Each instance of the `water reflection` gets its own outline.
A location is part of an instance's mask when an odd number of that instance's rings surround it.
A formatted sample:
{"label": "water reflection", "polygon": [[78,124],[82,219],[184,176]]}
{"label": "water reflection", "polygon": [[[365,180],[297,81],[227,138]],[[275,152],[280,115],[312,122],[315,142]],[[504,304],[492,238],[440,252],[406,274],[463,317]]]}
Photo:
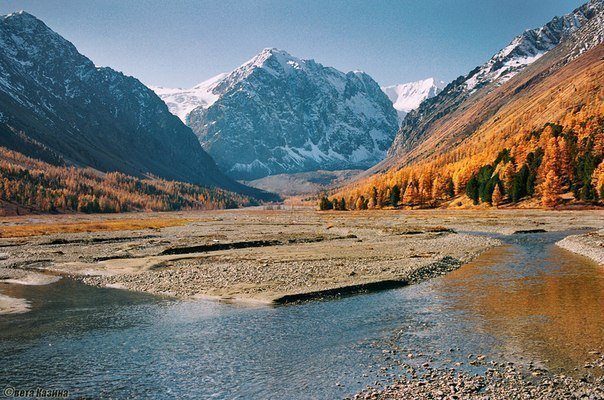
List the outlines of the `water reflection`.
{"label": "water reflection", "polygon": [[604,349],[604,269],[594,263],[554,246],[552,241],[523,239],[510,245],[491,250],[463,268],[451,274],[433,287],[442,296],[451,300],[451,308],[470,311],[463,313],[473,319],[480,317],[480,329],[496,336],[506,354],[512,356],[521,356],[543,362],[547,367],[571,374],[575,367],[582,368],[591,351]]}

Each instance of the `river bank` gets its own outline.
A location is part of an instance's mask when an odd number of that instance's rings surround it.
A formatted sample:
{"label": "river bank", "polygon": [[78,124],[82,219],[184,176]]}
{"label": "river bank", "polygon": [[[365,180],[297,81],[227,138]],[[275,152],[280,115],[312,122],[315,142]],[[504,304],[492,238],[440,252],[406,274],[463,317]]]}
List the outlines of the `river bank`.
{"label": "river bank", "polygon": [[604,265],[604,230],[600,230],[595,232],[591,232],[581,235],[575,235],[569,236],[556,243],[558,246],[567,250],[591,259],[600,265]]}
{"label": "river bank", "polygon": [[[565,399],[604,399],[604,376],[595,376],[587,374],[579,379],[561,374],[552,373],[545,369],[529,365],[517,365],[511,362],[501,363],[491,360],[486,363],[482,355],[474,356],[470,355],[470,362],[474,365],[488,365],[484,373],[472,375],[454,368],[433,368],[427,363],[418,367],[402,363],[402,367],[406,369],[408,375],[398,378],[396,382],[383,388],[369,387],[352,398],[356,400],[383,399],[415,399],[419,400],[438,399],[457,399],[461,400],[486,399],[514,400],[519,399],[546,399],[550,400]],[[600,355],[591,362],[592,367],[601,369],[604,365],[604,356]]]}
{"label": "river bank", "polygon": [[[487,249],[500,244],[497,240],[458,231],[482,231],[508,234],[525,231],[566,229],[579,226],[591,227],[604,225],[602,216],[593,212],[493,211],[450,211],[442,210],[414,211],[336,212],[320,213],[310,209],[282,210],[245,209],[241,210],[136,215],[142,222],[131,223],[132,215],[95,216],[81,215],[8,218],[2,224],[4,238],[0,239],[3,255],[0,260],[0,281],[17,283],[15,273],[21,281],[36,281],[42,272],[70,276],[90,285],[120,288],[183,298],[208,298],[229,301],[280,303],[404,285],[446,273],[468,262]],[[56,232],[51,227],[58,225],[67,232],[25,236],[29,225],[36,225],[32,232]],[[100,229],[106,224],[123,227],[119,230]],[[170,224],[153,224],[154,218],[163,221],[169,220]],[[10,237],[12,228],[19,237]],[[77,224],[87,226],[83,233]]]}
{"label": "river bank", "polygon": [[389,216],[321,214],[310,210],[285,211],[240,210],[231,212],[199,213],[183,213],[181,217],[185,223],[159,229],[70,233],[3,239],[7,256],[0,263],[8,273],[0,269],[0,279],[17,284],[15,274],[25,281],[24,274],[38,274],[42,271],[69,276],[90,285],[119,288],[184,298],[207,298],[228,301],[283,303],[401,286],[442,274],[459,267],[487,249],[499,244],[495,239],[458,233],[452,229]]}

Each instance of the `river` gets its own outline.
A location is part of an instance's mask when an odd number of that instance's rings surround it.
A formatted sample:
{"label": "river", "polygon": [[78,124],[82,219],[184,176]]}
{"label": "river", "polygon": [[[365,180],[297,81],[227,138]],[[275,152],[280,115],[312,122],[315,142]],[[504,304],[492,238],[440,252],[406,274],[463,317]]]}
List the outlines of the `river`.
{"label": "river", "polygon": [[[468,354],[484,354],[488,360],[530,362],[556,372],[580,375],[591,350],[604,351],[604,268],[553,245],[571,232],[550,233],[498,236],[505,244],[482,254],[478,259],[445,276],[404,288],[323,301],[276,307],[254,307],[202,301],[183,301],[112,289],[90,287],[69,279],[45,286],[0,285],[0,293],[29,300],[33,310],[24,314],[0,316],[0,385],[26,389],[32,388],[67,389],[71,395],[107,398],[238,398],[242,399],[341,398],[352,395],[368,385],[387,383],[399,373],[398,360],[450,367],[467,359]],[[479,373],[483,367],[464,364],[456,367]]]}

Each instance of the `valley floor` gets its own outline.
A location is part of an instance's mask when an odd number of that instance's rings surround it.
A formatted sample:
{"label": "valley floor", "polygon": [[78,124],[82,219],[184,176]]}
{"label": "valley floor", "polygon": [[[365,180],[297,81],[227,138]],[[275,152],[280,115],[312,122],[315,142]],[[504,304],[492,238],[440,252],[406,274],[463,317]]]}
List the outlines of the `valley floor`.
{"label": "valley floor", "polygon": [[[0,225],[0,280],[30,284],[44,284],[52,280],[40,278],[40,272],[74,277],[88,284],[120,288],[185,298],[209,298],[226,301],[280,303],[404,285],[445,273],[460,266],[499,242],[483,235],[475,235],[470,232],[491,232],[505,234],[534,230],[559,230],[604,227],[604,213],[599,211],[563,211],[519,210],[451,211],[446,210],[339,212],[317,212],[310,209],[266,210],[257,208],[224,211],[103,215],[53,215],[5,218]],[[11,302],[3,301],[7,306],[5,311],[16,311]],[[592,235],[591,247],[602,248]]]}

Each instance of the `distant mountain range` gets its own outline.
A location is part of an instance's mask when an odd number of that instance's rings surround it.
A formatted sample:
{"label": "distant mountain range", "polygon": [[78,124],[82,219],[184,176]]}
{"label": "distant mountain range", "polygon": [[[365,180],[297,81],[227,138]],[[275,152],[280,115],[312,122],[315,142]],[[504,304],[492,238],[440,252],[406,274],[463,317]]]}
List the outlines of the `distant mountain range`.
{"label": "distant mountain range", "polygon": [[[189,89],[175,88],[167,88],[159,86],[150,86],[166,104],[172,113],[177,116],[186,124],[189,113],[198,107],[205,108],[210,107],[220,96],[212,92],[217,83],[226,77],[228,73],[222,73],[203,82]],[[399,117],[399,123],[404,118],[406,114],[415,109],[425,100],[433,97],[440,93],[447,83],[432,78],[428,78],[423,80],[381,87],[382,91],[387,95],[396,110]]]}
{"label": "distant mountain range", "polygon": [[382,89],[392,102],[394,107],[397,111],[399,118],[401,122],[408,113],[418,108],[423,101],[434,97],[441,92],[446,85],[444,81],[439,81],[434,78],[427,79],[414,82],[406,83],[383,87]]}
{"label": "distant mountain range", "polygon": [[200,145],[192,130],[171,114],[162,100],[152,91],[135,79],[108,68],[96,66],[68,41],[50,29],[40,20],[24,11],[0,17],[0,145],[56,165],[68,165],[93,168],[100,171],[119,171],[137,177],[158,177],[209,186],[215,186],[251,195],[262,196],[262,192],[242,185],[224,175]]}
{"label": "distant mountain range", "polygon": [[397,114],[391,103],[375,81],[368,74],[358,71],[344,73],[311,60],[301,60],[282,50],[267,48],[237,69],[225,75],[220,75],[189,90],[155,88],[156,92],[164,99],[174,114],[185,120],[197,135],[204,148],[212,155],[220,167],[232,178],[250,180],[269,175],[317,170],[367,168],[384,158],[398,128]]}
{"label": "distant mountain range", "polygon": [[[380,94],[376,92],[373,80],[366,74],[358,72],[345,74],[312,61],[298,59],[281,50],[267,49],[231,73],[222,73],[189,89],[151,87],[164,101],[172,113],[193,128],[204,146],[228,174],[238,179],[248,180],[276,174],[329,169],[367,168],[381,160],[385,156],[384,149],[389,147],[393,129],[392,113]],[[431,78],[418,81],[382,87],[397,113],[399,125],[407,113],[419,107],[422,102],[439,94],[446,83]],[[351,94],[344,92],[352,77],[361,77],[370,84],[372,91],[354,93],[357,99],[350,101]],[[257,115],[249,115],[249,107],[232,100],[221,100],[244,86],[249,93],[246,97],[240,96],[238,102],[252,98]],[[257,79],[258,70],[267,71],[267,65],[276,62],[267,79]],[[300,111],[305,104],[316,103],[317,99],[323,103],[309,107],[306,115]],[[235,158],[225,149],[233,146],[240,149]],[[284,108],[283,101],[291,105],[289,110],[274,108],[277,101]],[[238,120],[245,119],[248,128],[240,129]],[[205,112],[218,101],[216,107],[220,112]],[[356,113],[359,100],[367,103]],[[354,122],[350,112],[359,114]],[[369,136],[361,132],[368,130],[373,132]],[[308,91],[306,100],[299,96]],[[324,114],[331,107],[329,119]],[[329,106],[329,102],[343,106]],[[247,162],[241,163],[241,154]],[[289,113],[288,122],[282,123]],[[330,132],[332,128],[336,130],[335,135]],[[270,84],[274,88],[263,88]],[[349,143],[344,147],[343,139]]]}

